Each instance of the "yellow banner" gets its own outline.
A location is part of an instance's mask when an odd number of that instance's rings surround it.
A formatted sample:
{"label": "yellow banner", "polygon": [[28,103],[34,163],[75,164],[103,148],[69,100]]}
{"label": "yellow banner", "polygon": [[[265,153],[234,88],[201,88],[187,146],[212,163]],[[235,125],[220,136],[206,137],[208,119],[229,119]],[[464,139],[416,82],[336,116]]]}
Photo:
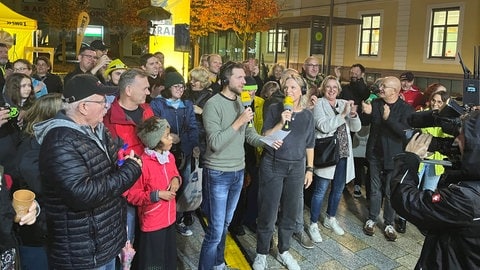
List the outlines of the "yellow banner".
{"label": "yellow banner", "polygon": [[77,24],[76,47],[76,54],[78,55],[81,47],[81,43],[82,43],[86,28],[87,28],[90,19],[88,13],[84,11],[83,11],[79,14]]}

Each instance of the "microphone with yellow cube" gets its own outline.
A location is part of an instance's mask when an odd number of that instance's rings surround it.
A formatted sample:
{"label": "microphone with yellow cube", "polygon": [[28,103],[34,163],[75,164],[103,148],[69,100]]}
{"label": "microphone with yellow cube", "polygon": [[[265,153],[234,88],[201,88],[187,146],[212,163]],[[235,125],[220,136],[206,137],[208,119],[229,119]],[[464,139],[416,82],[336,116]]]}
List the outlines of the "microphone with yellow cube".
{"label": "microphone with yellow cube", "polygon": [[[284,104],[284,110],[287,110],[292,111],[293,109],[293,98],[290,96],[286,96],[284,100],[283,106]],[[283,130],[287,130],[286,131],[290,130],[290,121],[286,120],[284,125]]]}
{"label": "microphone with yellow cube", "polygon": [[[249,91],[242,91],[240,96],[242,105],[243,105],[245,109],[251,107],[252,102],[251,97],[249,93]],[[248,127],[252,127],[253,125],[253,123],[251,119],[248,124]]]}

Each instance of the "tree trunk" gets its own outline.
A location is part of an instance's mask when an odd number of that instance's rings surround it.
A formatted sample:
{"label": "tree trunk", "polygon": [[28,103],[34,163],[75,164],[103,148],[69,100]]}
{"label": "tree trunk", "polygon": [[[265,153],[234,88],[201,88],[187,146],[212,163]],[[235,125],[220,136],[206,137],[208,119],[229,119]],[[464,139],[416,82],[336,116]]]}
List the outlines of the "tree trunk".
{"label": "tree trunk", "polygon": [[248,42],[247,38],[245,38],[241,40],[242,42],[242,47],[243,51],[242,55],[243,59],[241,60],[246,60],[248,56],[247,40]]}
{"label": "tree trunk", "polygon": [[62,40],[62,48],[61,46],[62,54],[62,64],[65,65],[66,65],[67,61],[66,63],[66,39],[65,35],[63,35]]}

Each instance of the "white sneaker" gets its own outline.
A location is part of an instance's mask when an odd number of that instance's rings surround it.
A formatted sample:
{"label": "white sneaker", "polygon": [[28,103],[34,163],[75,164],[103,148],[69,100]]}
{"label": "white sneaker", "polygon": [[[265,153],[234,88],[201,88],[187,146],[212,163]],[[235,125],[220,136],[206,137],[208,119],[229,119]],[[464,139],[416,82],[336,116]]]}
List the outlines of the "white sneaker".
{"label": "white sneaker", "polygon": [[261,254],[257,254],[255,258],[254,262],[252,266],[253,270],[262,270],[267,269],[268,266],[267,261],[266,255]]}
{"label": "white sneaker", "polygon": [[340,235],[344,235],[345,232],[344,231],[339,225],[335,217],[326,217],[323,224],[325,227],[333,230],[335,234]]}
{"label": "white sneaker", "polygon": [[308,231],[309,235],[313,242],[318,243],[322,242],[323,240],[320,234],[319,229],[317,223],[310,223],[312,224],[308,227]]}
{"label": "white sneaker", "polygon": [[286,251],[282,253],[279,253],[277,259],[285,266],[290,270],[299,270],[301,269],[297,262],[288,251]]}

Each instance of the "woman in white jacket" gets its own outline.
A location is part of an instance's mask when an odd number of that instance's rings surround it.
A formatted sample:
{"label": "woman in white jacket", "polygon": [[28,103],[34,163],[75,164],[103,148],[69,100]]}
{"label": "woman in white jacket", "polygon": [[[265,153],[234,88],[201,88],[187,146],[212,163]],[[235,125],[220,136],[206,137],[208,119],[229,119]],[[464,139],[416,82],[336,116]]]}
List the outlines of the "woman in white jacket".
{"label": "woman in white jacket", "polygon": [[353,101],[337,99],[342,87],[335,76],[328,76],[323,81],[320,87],[320,92],[323,97],[318,99],[313,110],[315,126],[315,134],[316,138],[320,138],[332,136],[336,131],[339,144],[340,161],[337,164],[329,167],[314,169],[314,189],[311,203],[310,216],[311,224],[308,228],[309,235],[315,243],[321,242],[322,240],[317,223],[319,219],[324,197],[331,182],[332,185],[328,200],[327,215],[323,224],[326,228],[332,229],[338,235],[344,235],[344,230],[339,226],[335,217],[341,196],[346,183],[350,181],[355,177],[352,147],[352,140],[349,132],[358,132],[362,126]]}

